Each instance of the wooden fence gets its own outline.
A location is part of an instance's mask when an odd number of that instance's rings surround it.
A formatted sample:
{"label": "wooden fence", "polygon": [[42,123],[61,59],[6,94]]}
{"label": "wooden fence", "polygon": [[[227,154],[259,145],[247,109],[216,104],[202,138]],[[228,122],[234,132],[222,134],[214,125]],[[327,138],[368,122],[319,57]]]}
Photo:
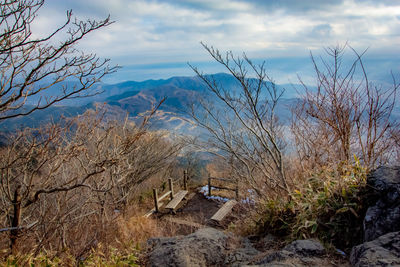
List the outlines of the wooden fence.
{"label": "wooden fence", "polygon": [[[208,179],[208,196],[212,196],[212,188],[234,191],[237,201],[239,198],[239,189],[237,181],[233,181],[232,179],[222,178],[213,177],[209,176]],[[236,188],[232,188],[223,186],[212,185],[212,180],[221,181],[227,183],[234,184]]]}

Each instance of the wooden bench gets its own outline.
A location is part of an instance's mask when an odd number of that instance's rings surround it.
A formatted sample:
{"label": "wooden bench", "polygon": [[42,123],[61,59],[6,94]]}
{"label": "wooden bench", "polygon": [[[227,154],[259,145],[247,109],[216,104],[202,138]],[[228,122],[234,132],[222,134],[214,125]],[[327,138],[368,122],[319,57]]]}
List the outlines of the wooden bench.
{"label": "wooden bench", "polygon": [[223,220],[224,218],[232,209],[237,203],[237,201],[235,200],[230,200],[224,204],[212,217],[211,220],[213,220],[219,222]]}
{"label": "wooden bench", "polygon": [[178,205],[181,202],[188,192],[187,190],[182,190],[175,194],[175,195],[173,199],[169,202],[165,208],[171,210],[169,211],[174,211],[175,209]]}

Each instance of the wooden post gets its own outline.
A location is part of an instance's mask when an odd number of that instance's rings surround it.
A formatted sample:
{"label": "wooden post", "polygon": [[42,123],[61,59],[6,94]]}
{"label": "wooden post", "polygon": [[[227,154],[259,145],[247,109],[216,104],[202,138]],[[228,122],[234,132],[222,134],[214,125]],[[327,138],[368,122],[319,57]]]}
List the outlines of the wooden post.
{"label": "wooden post", "polygon": [[156,188],[153,188],[153,192],[155,207],[155,211],[156,213],[159,212],[158,196],[158,193]]}
{"label": "wooden post", "polygon": [[187,170],[184,170],[184,175],[183,173],[184,177],[184,190],[187,190],[187,177],[188,179],[187,174]]}
{"label": "wooden post", "polygon": [[208,181],[208,195],[211,196],[211,178],[209,174]]}
{"label": "wooden post", "polygon": [[171,201],[174,197],[173,186],[172,178],[169,178],[168,180],[169,186],[170,192],[171,190],[170,197]]}

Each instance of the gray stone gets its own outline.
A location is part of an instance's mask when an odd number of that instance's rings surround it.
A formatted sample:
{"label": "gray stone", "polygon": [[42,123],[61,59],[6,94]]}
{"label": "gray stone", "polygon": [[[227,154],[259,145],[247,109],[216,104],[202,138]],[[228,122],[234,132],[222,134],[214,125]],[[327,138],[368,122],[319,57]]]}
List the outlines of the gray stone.
{"label": "gray stone", "polygon": [[253,247],[252,241],[248,238],[239,238],[231,236],[213,228],[203,228],[192,234],[185,236],[180,236],[168,238],[152,238],[148,240],[149,252],[149,257],[148,266],[178,266],[182,267],[187,266],[229,266],[233,267],[246,266],[287,266],[333,266],[325,257],[321,256],[325,251],[322,245],[317,240],[298,240],[293,242],[280,251],[276,251],[266,254],[259,251]]}
{"label": "gray stone", "polygon": [[182,267],[187,266],[211,266],[213,265],[222,266],[224,262],[228,238],[226,234],[213,228],[203,228],[192,234],[181,237],[151,239],[147,242],[151,248],[151,252],[149,254],[149,266],[155,266],[159,267],[164,266],[178,266]]}
{"label": "gray stone", "polygon": [[387,167],[383,166],[378,168],[368,176],[368,185],[375,189],[378,199],[375,205],[368,208],[363,224],[364,230],[364,240],[365,242],[373,240],[384,234],[397,231],[400,231],[400,167]]}
{"label": "gray stone", "polygon": [[353,247],[350,257],[350,261],[353,266],[400,266],[400,232],[393,232],[382,236],[372,241],[363,243],[363,244]]}
{"label": "gray stone", "polygon": [[273,252],[267,255],[263,258],[255,262],[256,265],[275,264],[288,260],[288,259],[296,257],[296,255],[292,252],[286,250],[283,250],[279,251]]}
{"label": "gray stone", "polygon": [[310,239],[308,240],[297,240],[291,243],[279,251],[274,252],[267,255],[261,259],[255,262],[256,266],[314,266],[318,265],[319,259],[325,253],[325,249],[319,241]]}
{"label": "gray stone", "polygon": [[325,249],[321,243],[319,241],[311,239],[306,239],[308,240],[297,240],[291,243],[284,248],[284,250],[292,252],[298,255],[307,256],[312,256],[310,257],[319,256],[325,254]]}
{"label": "gray stone", "polygon": [[269,254],[264,258],[253,263],[255,265],[245,265],[248,266],[255,266],[260,267],[269,266],[267,267],[274,266],[294,266],[298,267],[303,266],[333,266],[328,262],[324,258],[320,256],[316,257],[308,257],[293,253],[293,252],[285,250],[280,250],[282,251],[277,251]]}
{"label": "gray stone", "polygon": [[248,263],[254,257],[260,253],[257,249],[254,248],[251,242],[248,238],[243,238],[241,242],[241,247],[228,253],[225,258],[224,266],[230,266],[234,267],[243,266],[243,265]]}

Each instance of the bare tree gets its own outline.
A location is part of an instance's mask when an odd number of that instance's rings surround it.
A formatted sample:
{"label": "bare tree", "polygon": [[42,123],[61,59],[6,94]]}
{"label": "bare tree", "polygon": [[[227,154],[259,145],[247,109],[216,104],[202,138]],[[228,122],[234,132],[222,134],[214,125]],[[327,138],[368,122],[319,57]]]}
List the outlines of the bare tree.
{"label": "bare tree", "polygon": [[[101,60],[94,54],[86,54],[76,49],[75,45],[90,33],[111,24],[109,17],[99,22],[93,20],[81,21],[73,17],[71,10],[67,12],[65,22],[45,37],[34,37],[31,26],[44,4],[44,0],[3,0],[0,5],[0,121],[10,118],[29,114],[37,110],[41,110],[66,99],[89,96],[100,92],[88,90],[105,75],[115,71],[117,67],[109,67],[108,60]],[[66,86],[67,82],[77,82],[72,86]],[[51,94],[45,92],[52,88]],[[55,90],[55,85],[59,85],[59,89]]]}
{"label": "bare tree", "polygon": [[282,151],[282,137],[277,119],[275,115],[275,109],[283,92],[277,88],[271,78],[267,75],[264,64],[256,65],[244,54],[242,58],[235,58],[232,52],[227,52],[225,56],[212,47],[202,44],[212,57],[225,68],[234,78],[238,85],[238,91],[230,91],[222,86],[213,76],[205,75],[196,68],[192,66],[193,71],[206,83],[209,92],[218,99],[215,103],[210,102],[206,97],[193,105],[191,114],[199,126],[207,130],[209,134],[208,143],[214,152],[232,164],[234,176],[252,189],[261,197],[271,197],[273,191],[276,195],[286,195],[290,190],[285,173],[285,169]]}
{"label": "bare tree", "polygon": [[[106,224],[113,219],[115,210],[123,211],[132,201],[135,187],[168,167],[174,160],[181,147],[181,143],[168,141],[163,132],[151,132],[146,129],[147,118],[140,126],[126,120],[122,123],[104,118],[104,111],[90,111],[61,125],[50,125],[37,130],[29,128],[10,139],[10,145],[1,149],[0,172],[0,228],[7,227],[11,230],[10,245],[12,252],[16,252],[21,234],[26,226],[32,227],[22,238],[26,240],[30,238],[34,240],[33,245],[29,248],[38,249],[49,246],[61,248],[78,246],[75,242],[80,241],[80,247],[86,248],[91,245],[91,241],[101,239],[98,235]],[[94,229],[98,224],[99,229],[92,230],[84,223],[92,221]],[[76,237],[81,228],[86,229],[85,236]]]}
{"label": "bare tree", "polygon": [[[181,147],[180,143],[168,140],[165,133],[148,131],[147,124],[159,105],[148,112],[139,126],[126,119],[123,123],[105,116],[105,111],[88,111],[80,116],[36,129],[27,129],[9,136],[9,143],[0,149],[0,234],[10,233],[9,240],[1,238],[0,245],[10,244],[10,253],[16,253],[19,247],[21,252],[34,250],[36,252],[43,248],[60,250],[67,247],[82,251],[94,245],[105,231],[100,232],[115,216],[115,209],[120,210],[128,206],[133,198],[135,187],[155,175],[164,171],[174,160]],[[90,33],[111,24],[109,17],[101,21],[81,21],[73,17],[71,11],[67,12],[65,22],[45,37],[36,37],[31,31],[31,26],[44,4],[44,0],[5,0],[0,5],[0,121],[15,117],[28,115],[37,110],[42,110],[64,100],[90,96],[100,91],[90,90],[103,76],[115,71],[117,67],[108,67],[109,60],[102,60],[93,54],[86,54],[76,49],[76,44]],[[20,240],[28,240],[26,244]]]}
{"label": "bare tree", "polygon": [[304,89],[303,98],[300,104],[294,111],[293,129],[297,139],[298,149],[301,145],[301,159],[312,157],[315,162],[322,161],[329,162],[340,161],[349,163],[353,155],[358,156],[367,168],[374,168],[377,164],[387,162],[387,153],[391,145],[390,138],[390,129],[396,129],[400,126],[399,122],[395,122],[391,116],[396,102],[396,95],[399,85],[393,77],[393,86],[387,89],[369,82],[362,58],[365,52],[360,54],[350,47],[355,56],[354,60],[347,68],[343,62],[343,56],[345,49],[349,46],[345,45],[326,49],[329,60],[321,58],[320,65],[315,57],[311,55],[316,75],[316,90],[310,88],[302,82]]}

